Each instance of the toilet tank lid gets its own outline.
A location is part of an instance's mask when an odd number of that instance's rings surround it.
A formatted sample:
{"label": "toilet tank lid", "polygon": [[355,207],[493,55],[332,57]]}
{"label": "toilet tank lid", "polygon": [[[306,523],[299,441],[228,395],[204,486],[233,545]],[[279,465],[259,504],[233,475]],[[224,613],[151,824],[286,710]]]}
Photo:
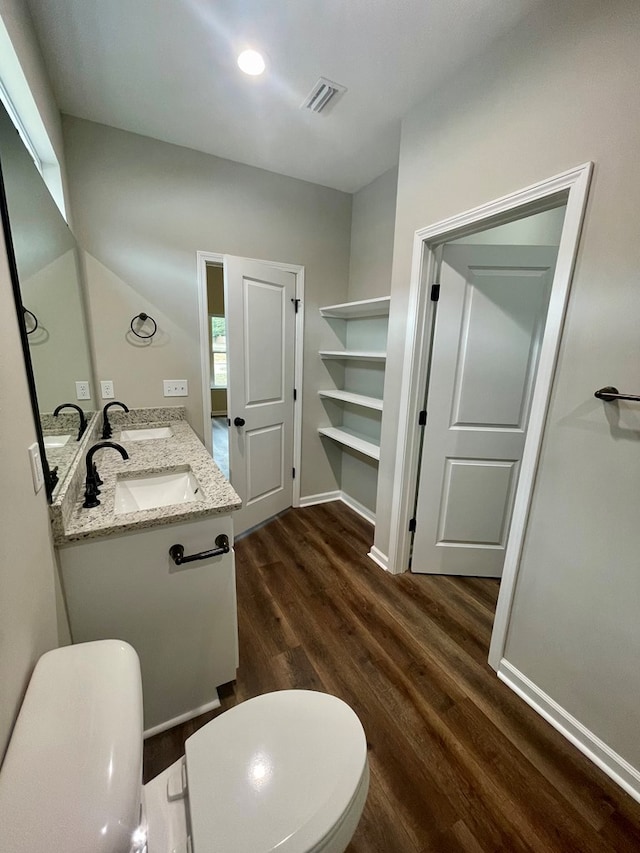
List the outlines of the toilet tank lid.
{"label": "toilet tank lid", "polygon": [[35,853],[50,851],[109,853],[131,849],[131,838],[140,818],[142,750],[142,700],[139,661],[132,647],[122,641],[104,640],[61,648],[47,653],[38,661],[27,690],[0,773],[0,850]]}

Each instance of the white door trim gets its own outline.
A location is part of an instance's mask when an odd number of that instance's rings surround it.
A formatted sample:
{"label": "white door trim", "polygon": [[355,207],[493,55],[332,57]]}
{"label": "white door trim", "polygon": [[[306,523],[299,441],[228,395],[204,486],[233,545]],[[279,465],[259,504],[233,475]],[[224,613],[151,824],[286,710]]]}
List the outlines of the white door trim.
{"label": "white door trim", "polygon": [[[299,300],[295,326],[294,379],[297,394],[294,406],[293,466],[296,470],[296,476],[293,481],[293,506],[300,506],[300,487],[302,431],[302,402],[304,311],[304,284],[305,270],[304,266],[249,258],[274,268],[293,273],[296,279],[295,290],[295,298]],[[198,302],[203,412],[203,426],[204,442],[208,452],[212,453],[210,389],[210,362],[209,351],[206,268],[207,263],[223,264],[225,254],[197,251]]]}
{"label": "white door trim", "polygon": [[212,456],[212,437],[210,425],[211,421],[211,375],[209,345],[208,312],[208,303],[206,265],[210,263],[222,265],[224,256],[220,254],[197,251],[198,308],[198,319],[201,367],[201,382],[203,413],[203,441],[208,451]]}
{"label": "white door trim", "polygon": [[408,566],[410,547],[409,523],[415,497],[419,456],[419,434],[416,428],[426,386],[427,356],[430,345],[433,305],[429,297],[430,285],[435,281],[437,244],[480,230],[479,226],[490,227],[515,219],[514,215],[552,208],[555,202],[566,201],[566,209],[532,403],[519,480],[513,510],[504,568],[492,637],[489,661],[496,671],[503,655],[515,586],[561,334],[573,268],[575,262],[593,164],[589,162],[526,188],[416,231],[414,239],[399,413],[399,424],[392,494],[389,570],[394,573],[404,572]]}

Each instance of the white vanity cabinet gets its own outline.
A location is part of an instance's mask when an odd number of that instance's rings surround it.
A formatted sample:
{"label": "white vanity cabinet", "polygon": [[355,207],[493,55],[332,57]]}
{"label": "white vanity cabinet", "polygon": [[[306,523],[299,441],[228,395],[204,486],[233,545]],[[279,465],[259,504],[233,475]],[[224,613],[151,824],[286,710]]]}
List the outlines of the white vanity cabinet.
{"label": "white vanity cabinet", "polygon": [[58,549],[73,643],[108,638],[124,639],[134,647],[140,658],[143,686],[145,735],[154,733],[217,706],[217,686],[235,679],[238,662],[238,643],[234,552],[176,566],[168,552],[173,544],[182,544],[186,556],[215,548],[215,538],[224,533],[234,545],[231,515],[214,515],[203,519],[168,524],[127,533],[71,542]]}

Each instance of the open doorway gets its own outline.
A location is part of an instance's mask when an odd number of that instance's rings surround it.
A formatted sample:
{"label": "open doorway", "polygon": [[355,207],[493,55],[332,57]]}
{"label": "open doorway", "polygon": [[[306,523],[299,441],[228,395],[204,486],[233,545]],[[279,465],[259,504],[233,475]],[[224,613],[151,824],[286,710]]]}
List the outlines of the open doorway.
{"label": "open doorway", "polygon": [[412,521],[415,512],[422,432],[420,413],[424,407],[433,342],[435,303],[430,300],[432,287],[437,281],[442,246],[460,238],[468,237],[486,229],[520,220],[530,215],[566,205],[547,313],[531,395],[526,433],[511,510],[502,577],[492,633],[489,663],[497,671],[504,651],[520,560],[532,496],[572,275],[576,258],[593,165],[587,163],[416,231],[414,237],[412,272],[406,308],[407,314],[394,474],[391,492],[390,535],[387,557],[374,542],[374,550],[385,558],[388,571],[399,573],[407,570],[411,553]]}
{"label": "open doorway", "polygon": [[432,331],[425,393],[424,422],[416,495],[411,570],[419,573],[501,578],[511,521],[512,509],[520,471],[540,353],[566,208],[564,203],[547,210],[524,215],[515,220],[443,242],[437,246],[437,285],[433,293]]}
{"label": "open doorway", "polygon": [[210,376],[211,426],[212,453],[213,459],[228,480],[230,476],[229,457],[228,396],[227,320],[225,308],[223,264],[206,263],[207,310],[210,360]]}
{"label": "open doorway", "polygon": [[304,289],[304,268],[297,265],[203,252],[197,252],[198,267],[204,443],[241,498],[242,507],[233,514],[236,537],[300,501],[301,420]]}

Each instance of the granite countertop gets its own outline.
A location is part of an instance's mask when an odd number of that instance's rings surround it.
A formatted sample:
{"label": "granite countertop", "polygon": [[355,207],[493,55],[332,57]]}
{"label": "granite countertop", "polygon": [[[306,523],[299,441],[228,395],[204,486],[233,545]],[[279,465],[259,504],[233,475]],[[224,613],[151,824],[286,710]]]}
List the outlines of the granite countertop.
{"label": "granite countertop", "polygon": [[94,422],[98,417],[97,413],[90,411],[84,411],[87,422],[87,429],[78,440],[79,418],[77,412],[62,411],[57,417],[50,413],[40,413],[40,420],[43,437],[68,435],[69,439],[63,447],[46,447],[45,441],[45,454],[50,471],[57,467],[58,481],[53,491],[54,499],[60,494],[61,490],[74,463],[77,454],[83,451],[85,443],[85,438],[90,431]]}
{"label": "granite countertop", "polygon": [[[97,452],[94,457],[103,484],[100,488],[100,505],[90,509],[83,508],[85,467],[85,455],[76,462],[80,470],[75,475],[75,488],[69,489],[66,505],[52,506],[52,519],[54,538],[57,545],[149,528],[165,524],[193,520],[213,515],[228,513],[241,507],[241,500],[184,418],[184,411],[180,406],[173,409],[137,410],[126,413],[109,412],[114,434],[110,440],[122,445],[129,454],[129,460],[123,460],[118,452],[112,449]],[[120,514],[115,512],[115,487],[118,479],[144,476],[148,474],[191,470],[199,483],[198,498],[191,502]],[[172,437],[139,441],[121,440],[121,430],[142,428],[171,427]],[[93,442],[101,440],[95,435]]]}
{"label": "granite countertop", "polygon": [[50,471],[57,468],[58,482],[55,488],[57,488],[65,479],[72,466],[79,449],[79,443],[77,439],[77,428],[71,433],[59,429],[58,431],[52,430],[45,430],[43,433],[44,440],[53,435],[57,436],[68,435],[69,437],[66,443],[61,447],[47,447],[45,440],[45,453]]}

